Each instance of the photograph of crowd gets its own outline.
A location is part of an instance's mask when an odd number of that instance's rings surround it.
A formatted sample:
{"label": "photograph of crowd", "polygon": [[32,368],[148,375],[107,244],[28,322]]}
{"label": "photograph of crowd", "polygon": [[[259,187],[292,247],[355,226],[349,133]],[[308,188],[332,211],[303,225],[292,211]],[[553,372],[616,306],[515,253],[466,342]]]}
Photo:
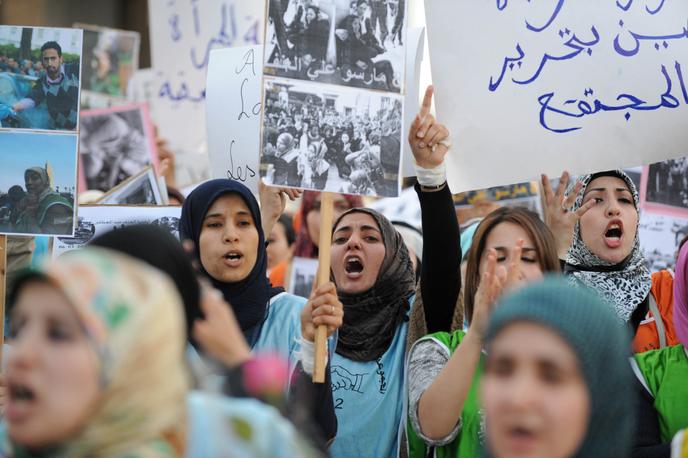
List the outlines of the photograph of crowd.
{"label": "photograph of crowd", "polygon": [[82,30],[71,29],[19,27],[15,26],[0,26],[0,127],[75,131],[77,126],[79,106],[81,58],[82,52]]}
{"label": "photograph of crowd", "polygon": [[398,195],[402,133],[402,103],[401,98],[339,87],[336,93],[330,87],[309,83],[297,83],[272,80],[266,82],[261,163],[261,175],[267,184],[352,194],[392,197]]}
{"label": "photograph of crowd", "polygon": [[265,73],[269,75],[402,93],[405,80],[405,0],[270,0],[265,55]]}
{"label": "photograph of crowd", "polygon": [[0,135],[0,161],[3,165],[0,175],[0,233],[11,234],[44,235],[72,235],[75,212],[76,183],[77,141],[76,135],[49,135],[33,133],[5,132]]}
{"label": "photograph of crowd", "polygon": [[73,237],[59,237],[54,240],[52,257],[57,258],[66,252],[81,248],[92,240],[110,231],[121,229],[129,226],[147,224],[159,226],[168,230],[175,238],[179,236],[178,230],[181,207],[165,206],[146,207],[142,206],[96,205],[81,205],[79,209],[78,225]]}
{"label": "photograph of crowd", "polygon": [[140,34],[136,32],[124,31],[78,24],[74,27],[84,28],[83,45],[83,60],[84,64],[82,73],[83,89],[81,100],[82,106],[92,108],[109,106],[126,97],[129,80],[138,69],[138,58],[140,42]]}
{"label": "photograph of crowd", "polygon": [[98,110],[85,110],[81,115],[80,148],[81,168],[83,175],[81,185],[82,189],[108,191],[118,184],[141,171],[145,166],[156,163],[156,153],[154,135],[147,108],[142,103],[114,108]]}
{"label": "photograph of crowd", "polygon": [[676,261],[678,245],[683,238],[688,235],[688,218],[683,218],[653,213],[646,211],[641,216],[639,227],[639,232],[642,251],[646,266],[653,272],[663,269],[673,269]]}
{"label": "photograph of crowd", "polygon": [[645,191],[645,202],[648,204],[660,204],[666,206],[676,207],[679,212],[684,213],[688,216],[688,156],[676,159],[670,160],[649,165],[647,173],[647,183]]}

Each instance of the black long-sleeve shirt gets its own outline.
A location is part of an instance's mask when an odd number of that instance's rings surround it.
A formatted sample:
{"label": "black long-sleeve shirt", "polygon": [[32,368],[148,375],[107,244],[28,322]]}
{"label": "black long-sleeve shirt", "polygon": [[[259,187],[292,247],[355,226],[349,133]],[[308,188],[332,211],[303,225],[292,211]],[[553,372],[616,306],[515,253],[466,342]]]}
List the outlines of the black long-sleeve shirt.
{"label": "black long-sleeve shirt", "polygon": [[460,243],[460,231],[451,194],[448,185],[438,191],[431,192],[423,191],[417,183],[415,189],[419,197],[423,230],[423,260],[421,270],[421,291],[428,334],[442,331],[449,332],[451,327],[454,312],[461,286],[460,264],[462,255]]}

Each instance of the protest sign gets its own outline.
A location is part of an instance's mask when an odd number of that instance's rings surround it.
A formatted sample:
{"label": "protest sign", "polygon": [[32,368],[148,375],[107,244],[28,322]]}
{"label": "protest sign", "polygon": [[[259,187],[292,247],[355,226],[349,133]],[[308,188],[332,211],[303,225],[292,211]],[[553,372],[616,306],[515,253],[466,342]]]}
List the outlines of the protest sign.
{"label": "protest sign", "polygon": [[241,182],[247,186],[254,194],[258,196],[260,135],[262,46],[245,46],[214,50],[210,54],[210,62],[208,68],[206,112],[207,136],[212,178],[227,178]]}
{"label": "protest sign", "polygon": [[76,131],[78,122],[82,49],[82,31],[76,29],[0,26],[0,127],[9,128],[60,131]]}
{"label": "protest sign", "polygon": [[[4,348],[5,321],[6,289],[6,276],[7,272],[6,268],[7,252],[7,240],[5,235],[0,235],[0,316],[4,318],[0,324],[0,348]],[[0,349],[0,367],[2,367],[2,357],[3,353]]]}
{"label": "protest sign", "polygon": [[403,96],[292,80],[270,79],[265,81],[262,145],[260,174],[269,185],[353,194],[390,197],[398,195],[401,158]]}
{"label": "protest sign", "polygon": [[[406,96],[404,103],[404,124],[401,132],[407,132],[420,109],[420,91],[419,87],[421,68],[423,57],[425,30],[417,27],[408,29],[407,38],[406,74],[408,83]],[[403,168],[402,177],[408,177],[415,176],[416,174],[413,162],[413,155],[409,144],[406,140],[406,136],[402,134],[403,154],[402,166]]]}
{"label": "protest sign", "polygon": [[82,75],[83,80],[81,102],[82,106],[89,108],[104,108],[125,101],[129,81],[138,68],[140,37],[138,32],[120,30],[76,23],[74,27],[83,29],[83,59],[84,65]]}
{"label": "protest sign", "polygon": [[145,224],[157,225],[169,230],[175,237],[179,236],[178,230],[181,211],[181,206],[156,206],[150,207],[138,206],[91,205],[79,206],[78,226],[73,237],[57,237],[54,242],[52,256],[55,258],[68,251],[80,248],[89,243],[92,239],[112,230],[116,230],[130,225]]}
{"label": "protest sign", "polygon": [[[268,25],[266,29],[265,75],[313,81],[322,83],[404,93],[406,47],[409,43],[405,37],[406,11],[405,2],[352,2],[348,0],[321,1],[317,5],[298,2],[282,2],[278,0],[269,0],[268,5]],[[393,24],[391,31],[388,24]]]}
{"label": "protest sign", "polygon": [[77,134],[56,134],[34,133],[22,131],[0,133],[0,233],[20,235],[73,235],[75,210],[77,175]]}
{"label": "protest sign", "polygon": [[143,104],[128,104],[130,105],[94,110],[84,110],[81,115],[80,148],[80,190],[97,190],[108,191],[149,164],[157,165],[158,160],[154,133],[147,106]]}
{"label": "protest sign", "polygon": [[163,205],[164,201],[158,180],[152,167],[148,166],[138,173],[125,180],[102,196],[98,201],[99,204],[118,205]]}
{"label": "protest sign", "polygon": [[288,292],[295,295],[307,298],[310,296],[314,282],[315,284],[318,266],[318,260],[314,259],[299,257],[293,257],[291,264],[291,270],[288,283]]}
{"label": "protest sign", "polygon": [[652,210],[657,213],[688,218],[688,157],[682,157],[657,163],[644,167],[641,188],[641,201],[644,209]]}
{"label": "protest sign", "polygon": [[659,214],[649,211],[644,211],[641,216],[639,227],[639,237],[641,250],[647,266],[653,272],[668,268],[673,268],[675,265],[678,245],[683,238],[688,235],[688,218],[683,218],[676,216],[664,214]]}
{"label": "protest sign", "polygon": [[205,120],[206,74],[211,49],[258,44],[262,37],[265,3],[261,1],[219,0],[208,0],[201,2],[188,2],[161,0],[149,0],[149,8],[152,64],[154,72],[154,98],[151,106],[153,118],[159,129],[160,136],[168,141],[172,150],[177,154],[177,180],[182,187],[200,181],[207,177],[208,160],[205,155],[192,153],[206,152],[206,137]]}
{"label": "protest sign", "polygon": [[468,191],[454,195],[454,204],[457,209],[469,207],[485,202],[490,202],[507,207],[523,207],[542,216],[542,206],[538,183],[534,181],[495,187],[480,190]]}
{"label": "protest sign", "polygon": [[541,173],[558,174],[565,168],[576,174],[649,163],[682,155],[688,142],[685,120],[688,115],[688,93],[684,72],[688,67],[688,42],[685,37],[688,2],[616,1],[558,1],[533,2],[501,0],[484,2],[472,1],[435,0],[425,5],[438,119],[451,130],[454,146],[447,159],[449,183],[453,193],[533,179]]}

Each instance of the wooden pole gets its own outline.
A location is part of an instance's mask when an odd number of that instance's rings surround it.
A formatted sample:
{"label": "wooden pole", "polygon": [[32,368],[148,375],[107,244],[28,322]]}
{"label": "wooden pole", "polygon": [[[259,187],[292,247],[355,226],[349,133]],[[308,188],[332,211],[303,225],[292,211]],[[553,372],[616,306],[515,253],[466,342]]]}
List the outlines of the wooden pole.
{"label": "wooden pole", "polygon": [[2,363],[4,340],[4,335],[5,331],[4,327],[5,319],[5,301],[6,279],[7,244],[7,236],[3,235],[0,235],[0,367],[2,367]]}
{"label": "wooden pole", "polygon": [[[316,288],[330,281],[330,274],[331,258],[330,254],[332,233],[333,215],[333,194],[326,192],[321,194],[320,209],[320,226],[318,268],[316,286]],[[316,328],[315,337],[315,356],[313,376],[313,383],[325,383],[325,375],[327,351],[327,326],[321,325]]]}

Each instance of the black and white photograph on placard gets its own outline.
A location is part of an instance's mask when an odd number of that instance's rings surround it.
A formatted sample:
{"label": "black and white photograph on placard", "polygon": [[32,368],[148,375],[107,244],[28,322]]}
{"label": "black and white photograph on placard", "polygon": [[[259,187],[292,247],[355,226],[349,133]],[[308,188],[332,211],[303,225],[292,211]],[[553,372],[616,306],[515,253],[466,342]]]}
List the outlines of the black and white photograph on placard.
{"label": "black and white photograph on placard", "polygon": [[104,195],[98,202],[99,204],[110,205],[163,205],[163,201],[157,178],[152,167],[148,166],[140,172],[121,183]]}
{"label": "black and white photograph on placard", "polygon": [[644,211],[641,217],[639,225],[639,237],[641,249],[646,264],[650,271],[655,272],[664,269],[673,269],[675,265],[678,252],[678,246],[682,239],[688,235],[688,219],[670,215],[652,213],[648,211]]}
{"label": "black and white photograph on placard", "polygon": [[677,213],[681,213],[688,216],[688,157],[683,157],[652,164],[647,167],[647,177],[644,195],[644,202],[647,204],[658,204],[663,206],[674,207]]}
{"label": "black and white photograph on placard", "polygon": [[83,111],[81,116],[80,153],[82,175],[80,185],[80,190],[95,190],[108,191],[131,176],[139,172],[146,166],[157,162],[154,134],[147,108],[142,104],[133,104],[127,106],[105,109]]}
{"label": "black and white photograph on placard", "polygon": [[144,224],[156,225],[166,229],[175,237],[179,236],[179,223],[181,212],[181,206],[147,206],[99,205],[85,205],[79,207],[78,227],[74,233],[74,237],[59,237],[55,239],[52,251],[52,257],[56,258],[69,251],[81,248],[92,240],[107,232],[117,230],[128,226]]}
{"label": "black and white photograph on placard", "polygon": [[313,259],[298,257],[294,257],[292,261],[290,277],[288,285],[288,292],[295,295],[307,298],[310,296],[317,273],[318,261],[317,259]]}
{"label": "black and white photograph on placard", "polygon": [[402,134],[402,99],[398,96],[369,91],[282,80],[268,80],[265,84],[265,101],[260,172],[266,183],[272,185],[372,196],[393,197],[398,196]]}
{"label": "black and white photograph on placard", "polygon": [[266,30],[265,75],[308,80],[325,83],[403,93],[405,78],[405,58],[406,0],[268,0],[268,22]]}

